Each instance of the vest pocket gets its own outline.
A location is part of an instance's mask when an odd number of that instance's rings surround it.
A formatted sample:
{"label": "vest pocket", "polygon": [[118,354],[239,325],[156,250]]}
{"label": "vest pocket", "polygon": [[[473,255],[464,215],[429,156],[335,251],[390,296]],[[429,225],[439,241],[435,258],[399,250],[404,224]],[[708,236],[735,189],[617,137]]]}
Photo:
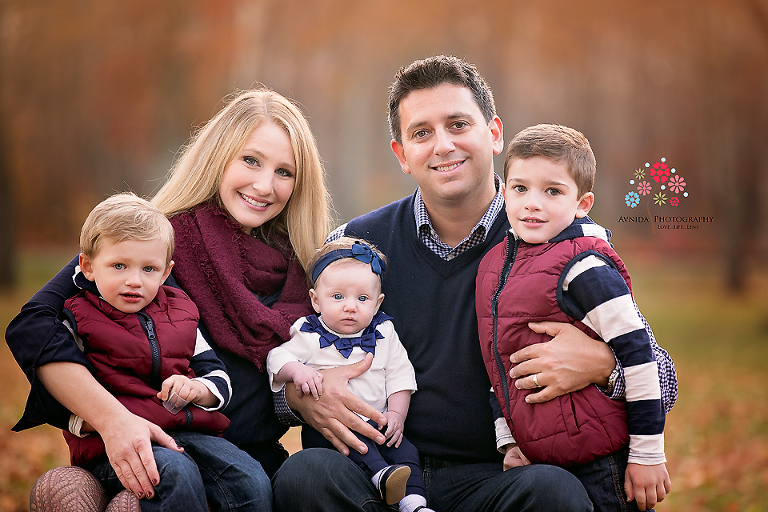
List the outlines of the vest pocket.
{"label": "vest pocket", "polygon": [[576,436],[580,431],[575,411],[575,405],[571,393],[570,393],[558,398],[560,403],[562,415],[568,436]]}

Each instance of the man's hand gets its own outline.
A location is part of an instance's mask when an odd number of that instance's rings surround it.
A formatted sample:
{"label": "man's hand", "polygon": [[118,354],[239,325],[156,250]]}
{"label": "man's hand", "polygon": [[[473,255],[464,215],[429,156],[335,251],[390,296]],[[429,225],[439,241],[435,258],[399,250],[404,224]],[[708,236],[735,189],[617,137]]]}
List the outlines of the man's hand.
{"label": "man's hand", "polygon": [[151,498],[155,495],[153,485],[159,484],[159,476],[152,450],[152,442],[169,449],[182,452],[173,439],[158,426],[125,410],[125,414],[121,414],[111,418],[103,424],[99,432],[104,442],[108,458],[118,477],[123,486],[131,491],[139,498]]}
{"label": "man's hand", "polygon": [[372,354],[367,354],[365,359],[360,362],[323,371],[323,393],[317,401],[312,398],[298,398],[295,388],[291,386],[285,386],[286,399],[291,408],[300,413],[303,419],[331,442],[343,455],[349,455],[349,446],[364,454],[368,449],[352,431],[356,431],[380,444],[385,443],[385,438],[382,434],[356,414],[357,413],[373,420],[381,426],[387,423],[386,418],[377,410],[347,390],[347,381],[360,375],[369,369],[373,359]]}
{"label": "man's hand", "polygon": [[529,323],[529,327],[537,333],[545,333],[554,337],[548,342],[533,344],[516,352],[509,358],[514,365],[510,372],[510,377],[516,379],[515,386],[519,389],[541,389],[525,397],[527,403],[543,403],[561,395],[582,389],[593,383],[603,386],[607,385],[607,380],[616,363],[611,349],[602,340],[594,340],[573,325],[555,322]]}
{"label": "man's hand", "polygon": [[671,481],[664,463],[648,466],[630,463],[627,467],[625,475],[625,489],[628,503],[634,499],[637,503],[638,508],[642,511],[654,508],[657,503],[663,501],[666,496],[671,490]]}

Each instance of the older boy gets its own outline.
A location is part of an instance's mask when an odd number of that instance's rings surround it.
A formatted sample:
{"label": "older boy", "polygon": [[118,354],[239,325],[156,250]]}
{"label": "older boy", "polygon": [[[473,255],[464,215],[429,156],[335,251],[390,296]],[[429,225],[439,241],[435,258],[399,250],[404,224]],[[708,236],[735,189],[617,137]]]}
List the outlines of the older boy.
{"label": "older boy", "polygon": [[[663,500],[670,487],[663,449],[664,410],[661,401],[658,371],[648,335],[633,300],[626,268],[608,241],[610,232],[593,223],[587,215],[594,202],[595,159],[587,139],[578,131],[560,125],[542,124],[520,131],[509,144],[504,165],[504,195],[510,227],[506,239],[490,250],[479,264],[476,297],[480,342],[487,371],[494,388],[495,398],[507,423],[497,421],[497,439],[514,434],[506,446],[505,467],[516,467],[536,462],[563,465],[581,479],[597,511],[619,510],[633,499],[642,511],[647,504]],[[542,404],[527,404],[528,391],[516,389],[509,375],[511,368],[510,355],[526,346],[547,340],[527,327],[529,323],[551,319],[571,323],[611,345],[626,373],[627,402],[612,401],[593,385]],[[626,473],[625,494],[617,483],[624,482]],[[625,447],[629,440],[629,465]]]}

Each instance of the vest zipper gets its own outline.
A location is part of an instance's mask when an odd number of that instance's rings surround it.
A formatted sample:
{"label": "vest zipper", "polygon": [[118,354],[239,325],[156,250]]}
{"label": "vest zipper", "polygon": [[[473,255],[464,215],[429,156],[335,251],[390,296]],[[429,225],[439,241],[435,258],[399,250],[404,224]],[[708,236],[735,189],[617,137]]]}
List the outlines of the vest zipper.
{"label": "vest zipper", "polygon": [[185,421],[184,428],[189,427],[193,419],[193,416],[191,411],[189,407],[184,407],[183,411],[185,415]]}
{"label": "vest zipper", "polygon": [[507,413],[510,414],[510,398],[506,372],[501,356],[498,349],[498,299],[508,279],[512,267],[516,258],[516,254],[519,244],[518,240],[508,235],[507,238],[507,254],[500,276],[498,286],[492,298],[493,339],[493,351],[507,408]]}
{"label": "vest zipper", "polygon": [[147,337],[151,353],[152,365],[150,375],[150,385],[155,389],[159,390],[162,388],[160,352],[152,319],[145,312],[137,312],[141,325],[144,330]]}

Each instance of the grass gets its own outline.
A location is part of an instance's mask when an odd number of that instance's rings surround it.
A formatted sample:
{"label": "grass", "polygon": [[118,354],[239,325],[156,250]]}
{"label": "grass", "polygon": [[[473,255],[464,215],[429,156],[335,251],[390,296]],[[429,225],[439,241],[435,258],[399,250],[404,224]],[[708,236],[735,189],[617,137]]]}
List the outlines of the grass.
{"label": "grass", "polygon": [[[710,263],[692,263],[686,260],[661,260],[657,258],[626,262],[632,274],[636,300],[661,343],[670,353],[677,367],[679,382],[679,400],[667,418],[666,439],[667,464],[672,480],[672,492],[656,511],[736,511],[755,512],[768,511],[765,490],[768,486],[768,303],[768,272],[752,276],[748,291],[740,296],[731,296],[721,290],[716,268]],[[21,433],[9,432],[21,413],[29,386],[4,344],[0,348],[0,382],[3,390],[0,411],[0,510],[12,512],[28,510],[28,493],[36,478],[48,468],[67,463],[67,449],[59,431],[50,427],[40,427]],[[0,325],[5,326],[34,291],[64,264],[75,251],[28,254],[23,260],[23,277],[19,292],[0,296]],[[297,450],[296,430],[291,429],[284,439],[290,452]]]}

